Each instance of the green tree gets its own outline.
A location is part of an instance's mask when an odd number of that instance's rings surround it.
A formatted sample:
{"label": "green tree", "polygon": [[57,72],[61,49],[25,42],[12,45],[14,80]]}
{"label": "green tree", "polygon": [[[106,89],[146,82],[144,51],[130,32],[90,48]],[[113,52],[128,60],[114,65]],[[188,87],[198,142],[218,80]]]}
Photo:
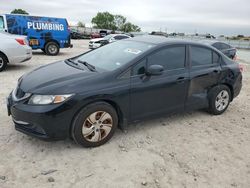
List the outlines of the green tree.
{"label": "green tree", "polygon": [[11,11],[11,14],[22,14],[29,15],[29,13],[22,9],[15,9]]}
{"label": "green tree", "polygon": [[124,16],[120,15],[114,15],[114,23],[117,29],[120,30],[121,30],[123,26],[126,22],[126,18]]}
{"label": "green tree", "polygon": [[125,17],[121,15],[114,15],[108,12],[98,12],[96,16],[92,18],[92,25],[93,23],[95,28],[103,29],[107,29],[115,31],[115,30],[119,30],[125,32],[137,32],[141,31],[140,27],[131,23],[132,22],[125,22],[127,21],[126,17]]}
{"label": "green tree", "polygon": [[85,27],[85,24],[83,22],[79,21],[77,24],[78,27]]}
{"label": "green tree", "polygon": [[115,30],[117,29],[115,25],[114,19],[114,15],[113,15],[108,12],[98,12],[96,16],[93,19],[92,17],[92,21],[91,21],[95,28],[106,29]]}
{"label": "green tree", "polygon": [[121,31],[126,32],[140,32],[141,31],[140,27],[129,22],[126,23],[122,26]]}

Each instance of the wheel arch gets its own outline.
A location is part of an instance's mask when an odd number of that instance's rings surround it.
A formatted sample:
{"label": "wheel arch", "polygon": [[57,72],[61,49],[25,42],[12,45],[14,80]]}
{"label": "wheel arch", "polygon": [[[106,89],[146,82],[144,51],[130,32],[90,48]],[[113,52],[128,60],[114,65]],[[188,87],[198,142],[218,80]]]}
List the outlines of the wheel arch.
{"label": "wheel arch", "polygon": [[231,85],[227,83],[222,83],[215,85],[209,89],[209,93],[208,96],[210,96],[210,91],[214,89],[212,88],[218,87],[222,85],[223,85],[229,88],[231,96],[230,102],[231,101],[233,101],[234,95],[234,91],[232,85]]}
{"label": "wheel arch", "polygon": [[59,47],[60,49],[60,44],[57,40],[53,39],[48,39],[50,40],[46,40],[44,44],[44,49],[46,45],[50,42],[55,42]]}
{"label": "wheel arch", "polygon": [[220,85],[224,85],[228,87],[231,93],[231,97],[230,101],[233,101],[234,95],[234,91],[232,85],[231,85],[227,83],[223,83]]}
{"label": "wheel arch", "polygon": [[8,64],[9,62],[9,60],[6,54],[1,51],[0,50],[0,54],[4,56],[7,60]]}
{"label": "wheel arch", "polygon": [[120,129],[124,129],[124,127],[126,124],[127,123],[124,118],[124,114],[123,114],[121,109],[120,107],[114,100],[108,99],[102,98],[104,99],[96,99],[88,102],[78,108],[78,109],[73,116],[72,120],[71,121],[69,132],[70,133],[71,133],[73,125],[74,122],[77,116],[82,109],[91,104],[100,102],[104,102],[110,105],[114,108],[117,113],[118,117],[118,126]]}

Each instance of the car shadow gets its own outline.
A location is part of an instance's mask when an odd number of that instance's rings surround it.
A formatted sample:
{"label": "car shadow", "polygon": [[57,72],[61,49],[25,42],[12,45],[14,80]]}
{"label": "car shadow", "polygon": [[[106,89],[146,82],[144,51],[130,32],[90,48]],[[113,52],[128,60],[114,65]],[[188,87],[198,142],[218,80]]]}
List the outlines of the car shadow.
{"label": "car shadow", "polygon": [[30,66],[27,64],[8,64],[7,68],[6,68],[5,72],[13,71],[17,71],[21,70],[30,69]]}
{"label": "car shadow", "polygon": [[[42,51],[36,51],[38,50],[34,51],[33,49],[32,54],[32,55],[37,56],[38,55],[42,55],[50,57],[55,57],[55,56],[51,56],[47,55]],[[69,53],[63,52],[58,52],[60,53],[56,56],[60,56],[66,55]]]}
{"label": "car shadow", "polygon": [[[125,140],[130,136],[131,136],[135,134],[141,135],[151,131],[153,127],[157,126],[162,126],[166,127],[166,129],[170,128],[171,124],[178,124],[180,120],[184,120],[188,122],[191,119],[199,119],[200,116],[204,115],[209,116],[209,115],[206,111],[202,110],[197,110],[199,111],[194,111],[181,113],[170,115],[163,116],[160,118],[154,118],[149,120],[141,121],[137,123],[134,123],[130,124],[123,129],[118,128],[115,133],[112,139],[107,143],[101,146],[97,147],[97,148],[101,147],[105,147],[105,145],[109,144],[116,145],[122,141],[120,140]],[[75,143],[71,138],[65,139],[67,140],[49,142],[35,138],[26,135],[23,137],[26,143],[30,145],[30,147],[34,147],[34,148],[43,146],[43,148],[47,148],[48,147],[51,151],[54,149],[58,151],[59,150],[72,149],[90,149],[88,148],[84,148],[76,144]]]}

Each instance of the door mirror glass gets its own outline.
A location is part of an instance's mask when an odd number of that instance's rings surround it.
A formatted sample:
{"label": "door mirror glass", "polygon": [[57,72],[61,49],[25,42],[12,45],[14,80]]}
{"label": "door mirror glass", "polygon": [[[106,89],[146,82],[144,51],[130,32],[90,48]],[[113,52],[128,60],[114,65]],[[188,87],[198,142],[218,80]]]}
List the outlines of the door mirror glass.
{"label": "door mirror glass", "polygon": [[163,66],[159,65],[150,65],[147,70],[146,73],[148,75],[161,75],[162,74],[164,70]]}

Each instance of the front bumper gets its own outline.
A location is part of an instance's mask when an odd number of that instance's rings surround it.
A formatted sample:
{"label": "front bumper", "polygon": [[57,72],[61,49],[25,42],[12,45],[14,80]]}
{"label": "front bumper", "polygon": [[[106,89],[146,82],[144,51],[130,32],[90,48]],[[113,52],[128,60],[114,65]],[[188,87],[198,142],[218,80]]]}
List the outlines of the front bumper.
{"label": "front bumper", "polygon": [[51,140],[61,140],[65,139],[70,136],[70,130],[71,122],[74,116],[74,112],[72,110],[72,106],[69,101],[65,103],[53,105],[28,105],[22,102],[15,103],[12,99],[11,94],[7,99],[7,105],[8,115],[11,115],[15,126],[16,130],[31,136],[37,137],[41,139],[50,141]]}

